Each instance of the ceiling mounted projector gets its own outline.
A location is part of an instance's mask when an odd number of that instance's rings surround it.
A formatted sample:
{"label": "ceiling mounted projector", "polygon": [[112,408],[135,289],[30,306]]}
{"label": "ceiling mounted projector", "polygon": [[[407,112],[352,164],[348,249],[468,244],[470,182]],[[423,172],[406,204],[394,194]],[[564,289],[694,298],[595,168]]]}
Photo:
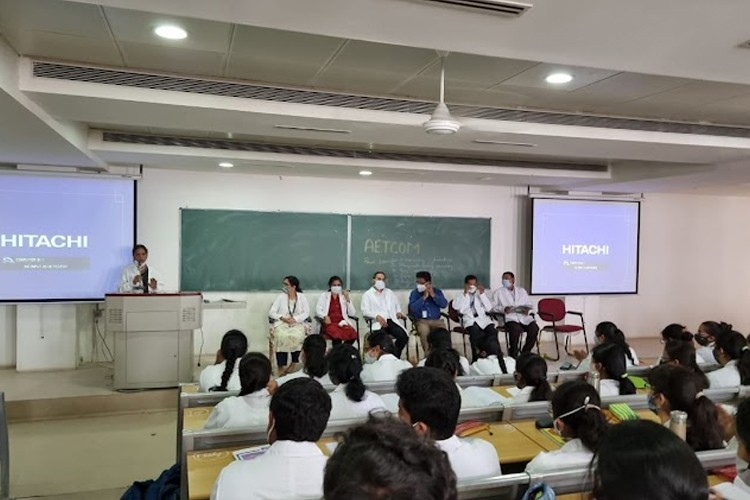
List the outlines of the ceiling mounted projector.
{"label": "ceiling mounted projector", "polygon": [[428,121],[423,124],[423,128],[428,134],[439,135],[452,135],[459,131],[461,127],[461,123],[456,120],[452,117],[448,108],[444,101],[445,60],[446,54],[441,53],[441,66],[440,89],[440,96],[438,104]]}

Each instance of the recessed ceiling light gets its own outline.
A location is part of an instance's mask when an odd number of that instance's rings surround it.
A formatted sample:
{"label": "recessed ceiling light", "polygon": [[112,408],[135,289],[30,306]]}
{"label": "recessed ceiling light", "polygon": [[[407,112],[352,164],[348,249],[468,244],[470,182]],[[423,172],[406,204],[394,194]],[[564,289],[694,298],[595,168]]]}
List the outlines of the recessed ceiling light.
{"label": "recessed ceiling light", "polygon": [[372,171],[366,170],[361,170],[359,173],[359,175],[364,176],[368,176],[372,175]]}
{"label": "recessed ceiling light", "polygon": [[573,76],[571,74],[563,72],[555,72],[557,73],[552,73],[548,75],[545,79],[546,82],[552,84],[563,84],[568,83],[573,80]]}
{"label": "recessed ceiling light", "polygon": [[234,164],[230,162],[221,162],[220,161],[219,166],[225,168],[230,168],[234,167]]}
{"label": "recessed ceiling light", "polygon": [[158,25],[154,30],[155,34],[160,37],[171,40],[181,40],[186,38],[188,34],[184,29],[178,26],[174,25]]}

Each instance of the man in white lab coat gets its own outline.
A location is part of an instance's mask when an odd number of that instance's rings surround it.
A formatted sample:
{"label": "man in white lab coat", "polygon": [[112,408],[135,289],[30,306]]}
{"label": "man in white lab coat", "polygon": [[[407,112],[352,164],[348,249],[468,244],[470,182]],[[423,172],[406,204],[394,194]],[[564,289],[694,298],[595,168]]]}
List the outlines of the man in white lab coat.
{"label": "man in white lab coat", "polygon": [[310,378],[296,378],[278,387],[270,402],[268,432],[269,448],[263,455],[248,461],[235,461],[223,469],[214,485],[210,500],[235,500],[276,499],[321,497],[326,457],[316,443],[326,428],[331,409],[331,401],[329,395],[318,382]]}
{"label": "man in white lab coat", "polygon": [[371,321],[371,326],[373,333],[384,329],[395,341],[395,357],[400,358],[404,347],[408,342],[408,333],[400,321],[406,317],[402,312],[400,304],[394,292],[386,287],[386,273],[377,270],[372,277],[373,286],[363,294],[361,305],[363,316]]}
{"label": "man in white lab coat", "polygon": [[488,441],[477,438],[459,438],[455,434],[461,403],[461,397],[457,387],[451,376],[444,371],[436,368],[425,367],[410,369],[399,375],[396,385],[396,390],[399,397],[398,410],[399,418],[414,428],[417,433],[434,439],[438,447],[447,454],[458,481],[475,478],[501,475],[501,469],[495,447]]}
{"label": "man in white lab coat", "polygon": [[507,271],[502,276],[502,287],[494,292],[493,297],[494,310],[503,313],[505,317],[505,328],[509,336],[510,341],[509,356],[515,358],[519,355],[520,340],[521,332],[527,332],[526,342],[520,352],[530,352],[536,343],[539,332],[539,328],[532,315],[533,308],[528,293],[521,287],[516,286],[514,273]]}
{"label": "man in white lab coat", "polygon": [[147,264],[148,254],[148,249],[143,244],[138,244],[133,249],[133,262],[123,269],[119,286],[119,292],[124,293],[151,293],[159,291],[163,288],[163,284],[161,284],[157,273],[152,267]]}
{"label": "man in white lab coat", "polygon": [[467,275],[464,281],[464,293],[453,299],[453,307],[461,316],[462,325],[469,335],[472,351],[472,361],[476,362],[481,352],[487,355],[495,355],[502,361],[502,355],[498,337],[498,333],[493,320],[489,315],[493,308],[492,304],[484,287],[478,283],[476,275]]}
{"label": "man in white lab coat", "polygon": [[403,371],[412,367],[409,362],[398,358],[394,355],[395,347],[391,338],[384,329],[370,333],[367,338],[367,350],[365,353],[365,365],[361,373],[361,378],[364,383],[395,381],[398,375]]}

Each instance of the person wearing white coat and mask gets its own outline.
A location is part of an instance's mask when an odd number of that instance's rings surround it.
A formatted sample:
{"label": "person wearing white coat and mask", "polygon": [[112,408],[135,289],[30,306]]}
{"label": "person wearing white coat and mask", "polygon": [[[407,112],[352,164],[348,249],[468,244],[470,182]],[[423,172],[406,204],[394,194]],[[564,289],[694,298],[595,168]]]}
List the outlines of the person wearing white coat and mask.
{"label": "person wearing white coat and mask", "polygon": [[706,373],[711,389],[730,387],[737,387],[741,385],[750,385],[750,348],[745,337],[737,331],[724,331],[720,333],[716,339],[714,354],[715,358],[723,368]]}
{"label": "person wearing white coat and mask", "polygon": [[408,333],[399,320],[406,317],[401,311],[401,306],[395,294],[386,287],[386,273],[379,271],[373,274],[373,286],[364,293],[361,302],[362,312],[365,317],[372,319],[372,332],[383,330],[395,339],[395,357],[400,358],[404,347],[408,342]]}
{"label": "person wearing white coat and mask", "polygon": [[[283,281],[283,288],[284,292],[277,297],[270,309],[269,316],[273,322],[271,338],[279,371],[282,376],[293,371],[299,361],[300,353],[305,337],[308,332],[305,322],[309,319],[310,309],[306,298],[302,292],[298,278],[294,276],[286,276]],[[292,356],[292,362],[287,366],[289,352]]]}
{"label": "person wearing white coat and mask", "polygon": [[239,374],[241,386],[239,395],[225,398],[216,405],[211,412],[204,426],[205,429],[228,428],[235,428],[262,425],[267,422],[270,399],[270,394],[267,388],[271,377],[271,363],[265,355],[254,351],[243,356],[239,364]]}
{"label": "person wearing white coat and mask", "polygon": [[505,316],[505,328],[509,335],[510,343],[509,356],[515,358],[519,355],[520,339],[521,333],[526,332],[526,340],[520,352],[530,352],[536,343],[539,332],[539,328],[532,315],[533,307],[527,291],[523,288],[516,286],[514,273],[507,271],[502,276],[502,287],[494,292],[492,299],[495,311],[502,312]]}
{"label": "person wearing white coat and mask", "polygon": [[283,385],[272,395],[268,416],[268,439],[270,447],[263,455],[248,461],[235,461],[222,470],[213,488],[210,500],[257,500],[303,498],[321,498],[323,491],[323,476],[327,458],[316,443],[325,431],[331,410],[331,400],[328,394],[318,382],[309,378],[298,378]]}
{"label": "person wearing white coat and mask", "polygon": [[706,321],[700,324],[694,338],[699,347],[696,348],[696,359],[699,364],[713,364],[718,362],[714,357],[713,351],[715,346],[716,337],[723,331],[731,331],[733,326],[724,322]]}
{"label": "person wearing white coat and mask", "polygon": [[321,328],[321,334],[327,339],[332,340],[333,345],[343,342],[352,343],[358,339],[354,321],[349,318],[356,316],[356,310],[347,291],[343,290],[341,277],[333,276],[328,280],[329,291],[322,293],[318,300],[316,308],[316,315],[322,323]]}
{"label": "person wearing white coat and mask", "polygon": [[464,280],[464,293],[454,298],[452,304],[454,309],[461,317],[462,326],[469,335],[472,352],[472,361],[478,361],[481,352],[484,356],[493,355],[498,356],[499,365],[503,373],[509,372],[503,360],[496,327],[489,314],[493,308],[492,304],[483,286],[479,284],[475,275],[467,275]]}
{"label": "person wearing white coat and mask", "polygon": [[357,350],[353,346],[340,344],[333,347],[327,357],[331,381],[337,387],[330,393],[332,404],[330,420],[358,418],[367,416],[371,411],[378,409],[385,409],[385,405],[380,396],[368,390],[360,378],[363,369],[361,359]]}
{"label": "person wearing white coat and mask", "polygon": [[409,362],[398,358],[393,354],[395,349],[391,338],[385,331],[381,330],[370,333],[367,338],[367,350],[365,353],[365,365],[362,372],[362,380],[367,383],[378,382],[395,381],[398,375],[403,371],[412,367]]}
{"label": "person wearing white coat and mask", "polygon": [[745,399],[738,406],[736,416],[737,465],[737,475],[733,483],[723,483],[714,487],[712,491],[721,495],[721,498],[728,500],[746,500],[750,499],[750,470],[747,463],[750,462],[750,399]]}
{"label": "person wearing white coat and mask", "polygon": [[118,289],[122,293],[152,293],[162,291],[164,287],[157,271],[147,263],[148,255],[148,250],[146,246],[139,244],[133,248],[133,262],[123,269]]}

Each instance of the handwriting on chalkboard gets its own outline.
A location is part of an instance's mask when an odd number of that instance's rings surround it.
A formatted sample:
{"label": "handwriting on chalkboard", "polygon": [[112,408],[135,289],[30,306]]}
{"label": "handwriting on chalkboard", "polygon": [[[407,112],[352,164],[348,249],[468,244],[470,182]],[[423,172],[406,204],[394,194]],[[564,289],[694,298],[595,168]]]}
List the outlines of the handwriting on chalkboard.
{"label": "handwriting on chalkboard", "polygon": [[419,243],[404,242],[395,240],[375,239],[366,239],[364,249],[365,254],[369,253],[382,254],[419,255],[421,250]]}

